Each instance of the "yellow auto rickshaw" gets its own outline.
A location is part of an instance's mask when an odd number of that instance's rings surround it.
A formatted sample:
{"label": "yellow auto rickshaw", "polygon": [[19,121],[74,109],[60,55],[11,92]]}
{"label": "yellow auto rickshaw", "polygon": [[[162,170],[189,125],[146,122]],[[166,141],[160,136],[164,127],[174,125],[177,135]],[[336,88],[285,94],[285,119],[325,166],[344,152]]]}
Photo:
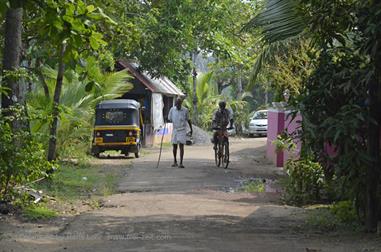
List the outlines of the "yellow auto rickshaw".
{"label": "yellow auto rickshaw", "polygon": [[92,154],[97,157],[103,152],[109,150],[114,150],[119,151],[126,156],[130,153],[134,153],[136,158],[140,157],[141,141],[141,136],[142,120],[140,108],[140,104],[136,101],[131,99],[116,99],[114,100],[108,100],[100,102],[96,107],[95,114],[95,122],[92,145]]}

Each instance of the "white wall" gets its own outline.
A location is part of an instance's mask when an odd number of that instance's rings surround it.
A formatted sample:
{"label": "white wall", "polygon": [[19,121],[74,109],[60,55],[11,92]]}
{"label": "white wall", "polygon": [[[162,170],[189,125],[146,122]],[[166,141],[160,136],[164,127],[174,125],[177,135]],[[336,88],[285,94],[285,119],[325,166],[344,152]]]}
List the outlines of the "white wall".
{"label": "white wall", "polygon": [[163,95],[159,93],[152,93],[152,123],[155,131],[159,129],[164,126],[163,109],[164,104],[163,101]]}

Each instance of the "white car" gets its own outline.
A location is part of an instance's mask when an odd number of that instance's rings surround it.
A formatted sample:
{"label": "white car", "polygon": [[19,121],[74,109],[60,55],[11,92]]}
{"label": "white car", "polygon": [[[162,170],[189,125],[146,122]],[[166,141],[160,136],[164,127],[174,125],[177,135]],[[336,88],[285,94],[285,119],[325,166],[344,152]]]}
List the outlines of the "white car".
{"label": "white car", "polygon": [[228,135],[231,136],[235,136],[236,135],[236,131],[235,127],[231,129],[226,130],[228,131]]}
{"label": "white car", "polygon": [[260,111],[256,111],[253,116],[250,120],[248,128],[245,127],[243,130],[244,133],[248,135],[253,136],[258,135],[267,136],[267,132],[268,120],[267,118],[268,112],[267,110],[258,110]]}

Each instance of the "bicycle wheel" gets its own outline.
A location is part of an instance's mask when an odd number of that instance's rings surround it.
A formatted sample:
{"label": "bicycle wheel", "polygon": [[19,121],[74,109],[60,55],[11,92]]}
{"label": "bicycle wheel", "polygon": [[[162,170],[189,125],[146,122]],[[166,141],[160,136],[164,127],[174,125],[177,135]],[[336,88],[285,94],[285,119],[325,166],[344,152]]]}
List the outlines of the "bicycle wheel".
{"label": "bicycle wheel", "polygon": [[229,164],[229,155],[230,157],[229,148],[229,142],[225,142],[224,147],[224,168],[227,169]]}
{"label": "bicycle wheel", "polygon": [[223,144],[220,142],[218,145],[218,162],[217,167],[220,167],[223,159]]}
{"label": "bicycle wheel", "polygon": [[217,144],[215,150],[214,148],[215,158],[215,163],[218,168],[220,166],[219,161],[220,161],[219,156],[219,149]]}

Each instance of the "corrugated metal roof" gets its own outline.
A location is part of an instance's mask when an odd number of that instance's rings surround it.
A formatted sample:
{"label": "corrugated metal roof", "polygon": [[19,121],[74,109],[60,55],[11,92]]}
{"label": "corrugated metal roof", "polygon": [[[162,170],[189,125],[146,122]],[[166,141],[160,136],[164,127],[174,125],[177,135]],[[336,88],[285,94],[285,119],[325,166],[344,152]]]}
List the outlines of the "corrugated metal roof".
{"label": "corrugated metal roof", "polygon": [[166,77],[164,76],[159,78],[155,78],[151,76],[150,76],[148,72],[141,72],[137,70],[138,68],[138,64],[119,60],[118,63],[125,68],[136,78],[146,86],[151,92],[156,93],[160,93],[173,96],[185,96],[185,94],[171,81]]}

